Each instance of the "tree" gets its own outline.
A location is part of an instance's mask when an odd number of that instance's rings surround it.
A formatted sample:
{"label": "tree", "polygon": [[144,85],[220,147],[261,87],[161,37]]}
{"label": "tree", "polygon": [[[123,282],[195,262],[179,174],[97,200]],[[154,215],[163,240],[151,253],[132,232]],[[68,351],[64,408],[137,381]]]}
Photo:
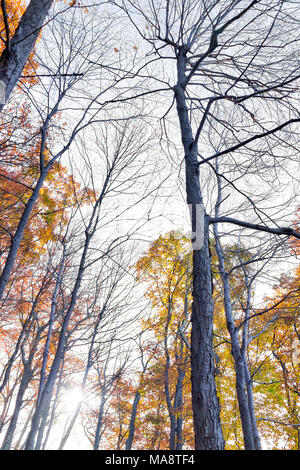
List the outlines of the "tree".
{"label": "tree", "polygon": [[[45,187],[45,182],[51,180],[51,175],[61,159],[68,151],[80,134],[93,124],[104,122],[124,122],[135,116],[130,110],[121,117],[114,115],[114,109],[111,105],[111,79],[117,92],[117,85],[127,78],[125,71],[114,83],[114,72],[105,67],[105,73],[101,64],[102,50],[91,51],[93,45],[110,24],[109,20],[103,21],[97,30],[97,39],[94,35],[95,31],[95,26],[87,32],[86,24],[90,21],[88,15],[81,11],[78,15],[71,9],[69,13],[70,22],[55,22],[47,25],[47,39],[41,38],[44,47],[40,55],[36,52],[40,70],[45,70],[44,82],[38,84],[32,89],[26,86],[26,79],[22,85],[31,102],[31,120],[37,120],[37,126],[34,131],[35,147],[35,162],[30,164],[30,183],[25,186],[26,196],[13,227],[13,233],[9,233],[10,241],[0,278],[0,299],[2,296],[10,278],[25,231],[34,210],[40,198],[47,201],[47,191]],[[103,78],[104,72],[106,75],[107,86],[100,90],[96,87],[92,87],[92,93],[87,97],[86,88],[80,81],[89,81],[89,76]],[[67,107],[77,105],[77,110],[69,126],[57,122],[58,116],[62,121],[64,102]],[[60,37],[59,51],[65,58],[63,62],[55,55],[51,54],[52,48],[49,44],[53,41],[57,42]],[[23,171],[22,160],[15,159],[15,175],[7,175],[12,179],[19,176],[19,172]],[[81,71],[73,75],[64,71],[76,66]],[[84,37],[75,39],[79,28],[84,32]],[[104,101],[95,111],[94,107],[101,96]],[[44,102],[40,103],[40,94],[44,97]],[[10,142],[7,146],[13,146],[15,142]],[[17,192],[24,191],[24,185]],[[55,128],[55,141],[52,134]],[[29,137],[25,134],[26,143]],[[88,62],[85,54],[89,55]],[[83,107],[81,100],[86,103]],[[107,43],[111,38],[107,36]],[[107,92],[107,100],[104,99]],[[96,17],[95,22],[100,20]]]}
{"label": "tree", "polygon": [[[261,449],[260,435],[265,446],[296,448],[299,434],[298,319],[298,268],[278,280],[280,274],[299,254],[299,222],[292,222],[297,207],[299,157],[299,12],[294,0],[158,0],[108,0],[87,9],[79,2],[55,2],[47,21],[48,1],[1,2],[0,84],[8,93],[0,124],[0,241],[1,258],[0,289],[0,360],[3,365],[0,381],[2,448],[45,449],[58,435],[62,449],[82,417],[87,436],[93,448],[212,449],[234,448]],[[179,201],[182,187],[191,218],[182,232],[192,229],[192,244],[179,232],[156,240],[136,264],[137,251],[149,236],[142,228],[166,212],[179,216],[179,208],[169,209],[170,201]],[[84,390],[84,397],[64,420],[64,397],[73,386]],[[140,284],[134,284],[133,264],[148,288],[144,297]],[[262,303],[262,293],[276,283],[275,291]],[[137,347],[135,341],[142,328],[144,341]],[[160,186],[169,176],[175,187]],[[143,309],[146,298],[151,304],[151,313]],[[283,443],[275,426],[283,426]],[[65,419],[64,432],[55,432]]]}
{"label": "tree", "polygon": [[[280,441],[287,440],[284,444],[285,448],[294,449],[299,449],[299,391],[300,386],[299,363],[299,346],[300,342],[299,327],[299,267],[298,265],[290,276],[282,275],[281,282],[274,286],[274,295],[267,297],[263,308],[253,314],[252,329],[258,358],[255,365],[253,374],[256,385],[260,393],[265,395],[265,400],[260,409],[258,422],[264,431],[264,435],[275,437],[278,446],[282,445]],[[292,243],[296,249],[299,244]],[[266,349],[265,344],[269,344]],[[260,358],[261,363],[257,362]]]}
{"label": "tree", "polygon": [[[162,2],[158,5],[141,1],[133,3],[129,1],[112,2],[124,11],[151,53],[156,53],[161,61],[173,61],[175,78],[172,84],[162,76],[158,78],[167,84],[173,96],[169,111],[175,103],[180,130],[185,163],[185,175],[186,201],[191,207],[191,223],[192,231],[204,238],[202,248],[195,247],[193,254],[193,294],[191,348],[192,370],[192,392],[196,449],[220,449],[224,447],[214,375],[213,350],[213,311],[211,265],[209,246],[209,225],[219,222],[232,224],[274,234],[300,237],[299,233],[292,228],[276,226],[271,217],[267,218],[259,214],[260,224],[226,216],[212,217],[206,204],[204,219],[196,220],[197,207],[203,210],[204,204],[203,183],[207,176],[206,168],[218,158],[251,152],[252,157],[249,166],[255,164],[255,152],[268,152],[269,147],[283,150],[287,143],[284,137],[286,130],[297,139],[297,133],[292,131],[294,124],[299,122],[298,114],[294,112],[293,103],[296,83],[299,78],[297,60],[294,54],[292,63],[289,55],[281,45],[283,41],[287,46],[293,41],[298,41],[297,30],[299,19],[295,11],[293,26],[287,36],[286,31],[287,20],[294,9],[293,2],[276,2],[269,7],[256,0],[249,2],[229,1],[222,3],[211,1],[201,4],[192,0],[187,2],[178,0]],[[262,100],[267,100],[270,107],[271,124],[256,104]],[[275,45],[278,61],[275,72],[269,45],[271,39],[278,41]],[[210,141],[210,135],[215,130],[221,143]],[[284,103],[277,98],[279,94],[286,93]],[[230,137],[222,139],[226,128]],[[258,202],[252,208],[257,211]],[[271,158],[276,158],[274,154],[271,149]],[[210,149],[216,150],[209,155]]]}
{"label": "tree", "polygon": [[[156,380],[163,388],[170,424],[168,448],[172,450],[181,450],[184,442],[183,426],[187,423],[183,423],[184,407],[189,406],[189,401],[185,403],[187,392],[185,385],[188,373],[189,343],[189,337],[190,291],[190,270],[189,241],[184,238],[177,240],[171,232],[170,236],[160,237],[151,245],[147,253],[140,258],[136,266],[137,270],[138,280],[146,283],[149,287],[146,294],[150,299],[156,314],[143,322],[144,330],[153,334],[159,347],[156,353],[156,362],[148,371],[152,376],[152,380]],[[144,395],[148,392],[144,391]]]}

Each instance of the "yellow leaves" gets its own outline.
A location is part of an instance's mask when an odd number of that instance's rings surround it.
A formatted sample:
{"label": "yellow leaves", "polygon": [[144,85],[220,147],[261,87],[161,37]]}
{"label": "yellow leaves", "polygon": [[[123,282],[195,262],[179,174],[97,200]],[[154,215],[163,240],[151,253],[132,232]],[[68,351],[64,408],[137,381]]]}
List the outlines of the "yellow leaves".
{"label": "yellow leaves", "polygon": [[114,52],[117,52],[115,53],[119,52],[119,49],[117,47],[114,47]]}
{"label": "yellow leaves", "polygon": [[139,48],[135,45],[134,44],[133,48],[136,52],[138,49]]}
{"label": "yellow leaves", "polygon": [[42,153],[43,158],[44,160],[44,164],[47,164],[49,162],[50,158],[51,154],[50,156],[50,151],[46,148],[45,148]]}
{"label": "yellow leaves", "polygon": [[69,2],[69,6],[71,7],[75,5],[76,5],[77,1],[78,0],[71,0],[73,1]]}
{"label": "yellow leaves", "polygon": [[292,360],[292,361],[294,364],[299,366],[300,364],[300,341],[298,338],[294,341],[293,345]]}

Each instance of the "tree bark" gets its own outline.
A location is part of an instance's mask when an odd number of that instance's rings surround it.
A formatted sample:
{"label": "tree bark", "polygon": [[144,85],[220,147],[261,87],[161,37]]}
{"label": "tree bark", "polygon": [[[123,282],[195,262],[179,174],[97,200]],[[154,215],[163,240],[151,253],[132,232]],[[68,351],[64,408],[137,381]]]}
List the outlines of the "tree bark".
{"label": "tree bark", "polygon": [[182,417],[183,397],[183,383],[185,376],[185,369],[179,366],[177,369],[178,371],[178,375],[174,400],[174,408],[177,410],[176,415],[176,426],[175,424],[176,435],[175,450],[182,450],[183,446],[183,421]]}
{"label": "tree bark", "polygon": [[23,70],[31,52],[33,49],[41,29],[51,6],[53,0],[31,0],[23,15],[15,32],[12,38],[10,38],[8,28],[6,30],[6,46],[0,57],[0,79],[5,86],[5,102],[0,104],[0,111],[1,111],[21,76]]}
{"label": "tree bark", "polygon": [[126,445],[125,449],[127,450],[131,450],[134,438],[135,430],[135,422],[137,413],[138,405],[140,401],[141,395],[138,389],[137,389],[135,393],[135,395],[132,408],[131,413],[129,428],[129,432],[128,437],[126,441]]}
{"label": "tree bark", "polygon": [[[208,218],[205,214],[204,229],[204,244],[201,249],[193,251],[193,292],[192,315],[191,350],[192,385],[192,402],[195,437],[195,448],[201,450],[221,450],[225,447],[220,419],[220,408],[216,388],[214,372],[213,337],[213,318],[214,308],[212,294],[211,264],[209,246],[209,229]],[[198,148],[197,143],[194,139],[185,97],[186,63],[186,53],[183,47],[179,49],[177,61],[178,81],[174,89],[176,103],[180,126],[182,143],[184,148],[186,169],[186,185],[187,203],[192,205],[192,231],[196,223],[194,214],[197,204],[203,204],[199,178],[199,167],[197,161]]]}
{"label": "tree bark", "polygon": [[253,391],[252,380],[249,371],[246,357],[244,357],[244,362],[246,382],[248,401],[248,407],[249,409],[252,426],[254,441],[256,451],[257,450],[262,450],[261,441],[259,434],[256,420],[254,402]]}
{"label": "tree bark", "polygon": [[202,249],[193,252],[193,294],[192,315],[191,348],[192,388],[192,399],[195,439],[195,448],[198,450],[224,450],[224,442],[220,418],[220,408],[216,390],[213,348],[213,318],[214,308],[212,296],[212,290],[211,269],[209,253],[208,232],[208,222],[206,217],[205,226],[205,243]]}

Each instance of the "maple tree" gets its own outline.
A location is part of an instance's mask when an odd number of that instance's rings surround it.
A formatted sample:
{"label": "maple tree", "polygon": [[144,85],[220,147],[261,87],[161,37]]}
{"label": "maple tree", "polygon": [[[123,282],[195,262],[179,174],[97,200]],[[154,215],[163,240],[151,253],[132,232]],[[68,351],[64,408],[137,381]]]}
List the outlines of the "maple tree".
{"label": "maple tree", "polygon": [[[266,297],[264,307],[261,311],[255,312],[252,322],[254,332],[264,331],[258,337],[253,346],[258,356],[254,366],[257,370],[254,376],[257,392],[265,396],[259,407],[260,411],[258,421],[263,434],[267,440],[272,437],[277,439],[277,445],[282,445],[288,449],[299,449],[299,426],[300,422],[299,407],[300,385],[300,363],[299,359],[300,331],[299,305],[300,299],[300,266],[298,265],[289,275],[283,274],[279,283],[274,286],[274,295]],[[290,244],[292,250],[299,251],[299,241],[293,239]],[[298,225],[299,215],[298,211],[295,225]],[[265,345],[268,344],[267,352]]]}
{"label": "maple tree", "polygon": [[[1,158],[0,169],[0,198],[1,210],[0,219],[1,241],[1,251],[4,255],[9,247],[11,240],[17,228],[22,213],[31,195],[39,175],[39,161],[40,145],[39,130],[32,129],[30,122],[30,109],[24,105],[23,107],[16,106],[6,117],[6,122],[0,123],[1,145],[0,154]],[[67,210],[83,199],[88,200],[91,194],[86,188],[82,190],[67,169],[60,162],[55,162],[52,166],[39,193],[39,197],[31,213],[21,241],[19,255],[24,261],[28,258],[38,258],[48,241],[55,239],[58,226],[61,229],[67,222]],[[13,116],[12,120],[8,122],[9,116]],[[51,137],[48,145],[51,145]]]}
{"label": "maple tree", "polygon": [[[152,244],[147,254],[140,259],[136,266],[138,279],[145,282],[150,286],[146,296],[150,298],[155,311],[155,315],[144,321],[142,327],[153,334],[160,347],[155,356],[161,360],[161,365],[158,363],[150,368],[145,379],[145,383],[156,383],[163,387],[170,423],[169,444],[164,448],[177,449],[182,449],[183,442],[187,439],[183,435],[183,417],[187,412],[184,406],[183,396],[188,393],[182,389],[187,385],[188,379],[189,349],[185,343],[189,343],[189,317],[191,297],[190,265],[191,261],[188,251],[189,241],[184,238],[174,238],[174,234],[170,234],[170,238],[166,237],[161,237]],[[147,396],[147,385],[143,394]],[[166,446],[165,442],[160,445]]]}
{"label": "maple tree", "polygon": [[[152,334],[159,347],[155,355],[156,361],[148,370],[143,380],[144,384],[142,402],[143,426],[147,426],[147,416],[155,415],[155,405],[160,412],[157,416],[157,427],[155,432],[155,425],[153,431],[161,436],[160,443],[161,448],[182,448],[183,444],[192,448],[191,419],[191,388],[190,377],[191,373],[189,357],[190,351],[191,279],[191,242],[181,233],[172,233],[161,236],[152,244],[147,253],[141,257],[136,265],[138,280],[147,284],[146,296],[150,298],[154,311],[150,317],[142,322],[142,329]],[[244,261],[250,260],[250,254],[247,250],[231,245],[224,248],[226,264],[226,268],[233,271],[230,281],[233,293],[241,299],[245,299],[246,295],[245,284],[242,269],[231,269],[240,262],[238,254],[243,251],[242,257]],[[215,244],[212,240],[211,245],[213,265],[214,284],[215,320],[216,337],[228,337],[224,316],[223,291],[217,266],[217,257]],[[223,396],[224,391],[219,376],[223,367],[223,361],[229,363],[229,369],[232,369],[231,348],[222,349],[222,341],[215,340],[215,372],[219,393]],[[160,407],[161,402],[158,398],[164,391],[170,423],[169,443],[166,439],[167,416],[166,409]],[[226,387],[228,394],[232,395],[232,382],[234,375],[234,369],[227,373],[225,377],[231,377]],[[235,318],[242,318],[239,306],[235,303]],[[147,407],[151,408],[151,413],[147,414]],[[230,337],[226,341],[230,345]],[[144,446],[149,445],[144,442]]]}
{"label": "maple tree", "polygon": [[[166,407],[161,407],[161,394],[166,392],[166,363],[169,362],[167,378],[170,382],[171,394],[174,398],[179,373],[178,364],[178,343],[183,337],[185,347],[189,345],[189,330],[181,337],[182,332],[177,326],[186,323],[186,307],[190,316],[191,296],[190,290],[187,298],[184,286],[188,276],[190,280],[191,271],[184,272],[184,264],[191,255],[188,251],[191,243],[182,236],[178,238],[171,233],[155,241],[144,256],[137,263],[138,280],[147,284],[146,296],[151,299],[154,310],[150,318],[142,322],[142,329],[153,335],[159,347],[155,355],[156,361],[149,368],[143,379],[143,387],[139,389],[141,398],[137,421],[140,436],[134,444],[136,448],[170,448],[168,425],[169,418]],[[217,255],[212,241],[213,270],[215,286],[214,292],[215,312],[214,328],[215,332],[215,369],[217,389],[220,398],[222,423],[227,449],[243,448],[243,437],[237,395],[233,385],[236,373],[232,354],[231,339],[226,326],[223,298],[223,289],[217,266]],[[250,263],[252,255],[249,251],[233,245],[223,247],[227,271],[231,272],[230,280],[233,298],[239,299],[233,303],[235,325],[243,324],[244,315],[240,305],[246,304],[247,294],[243,268],[235,269],[241,262]],[[266,338],[275,337],[277,347],[282,348],[284,343],[283,335],[273,332],[272,325],[255,341],[248,343],[247,348],[251,371],[258,369],[252,376],[254,397],[258,411],[267,408],[268,392],[256,382],[263,377],[269,377],[274,364],[261,365],[258,349],[264,348]],[[190,430],[190,409],[191,389],[189,378],[191,373],[187,349],[184,364],[185,373],[183,393],[184,399],[180,409],[172,409],[173,414],[178,412],[183,419],[183,426]],[[251,324],[251,335],[255,336],[257,331],[264,330],[273,314],[269,312],[267,316],[254,314]],[[192,447],[192,435],[184,435],[184,442],[187,447]],[[278,298],[283,299],[286,292],[291,290],[292,285],[285,285],[285,291],[278,292]],[[291,355],[291,346],[295,341],[295,334],[287,336]],[[164,340],[167,333],[169,349],[165,355]],[[290,405],[293,410],[297,409],[297,400]],[[170,302],[172,298],[172,318],[170,323]],[[295,312],[298,307],[299,300],[295,298]],[[294,279],[294,286],[299,284],[299,279]],[[298,396],[294,384],[294,398]],[[278,400],[282,395],[282,390],[278,391]],[[272,305],[276,304],[277,299],[272,299]],[[275,350],[274,338],[271,348]],[[265,367],[270,367],[269,372],[265,372]],[[273,435],[273,446],[277,436]],[[284,308],[284,304],[280,303],[280,308]],[[258,418],[260,428],[262,420]],[[263,431],[264,439],[268,439]],[[278,328],[277,322],[273,328]],[[294,421],[296,426],[298,417]],[[290,397],[286,400],[291,403]]]}

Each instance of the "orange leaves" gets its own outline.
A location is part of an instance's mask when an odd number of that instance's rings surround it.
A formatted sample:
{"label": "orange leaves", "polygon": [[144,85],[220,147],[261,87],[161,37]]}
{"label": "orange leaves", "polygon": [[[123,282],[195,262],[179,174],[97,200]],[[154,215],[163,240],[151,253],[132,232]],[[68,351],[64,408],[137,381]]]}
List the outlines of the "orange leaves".
{"label": "orange leaves", "polygon": [[[25,10],[25,2],[20,0],[6,0],[6,6],[8,25],[9,27],[10,37],[13,35],[18,25],[19,21]],[[3,19],[3,15],[1,15],[0,20],[1,31],[5,30],[4,20]],[[5,45],[1,40],[0,47],[0,53],[4,49]]]}
{"label": "orange leaves", "polygon": [[[16,109],[11,109],[0,123],[0,249],[6,251],[11,241],[11,237],[15,232],[22,214],[38,178],[40,173],[40,135],[39,128],[35,129],[32,124],[30,111],[25,105],[21,106],[16,105]],[[40,191],[39,199],[35,205],[25,231],[20,250],[20,259],[25,263],[37,257],[43,252],[48,241],[55,239],[58,227],[63,227],[67,222],[67,212],[69,208],[78,203],[92,203],[95,197],[87,187],[83,189],[60,163],[55,162],[50,169],[43,187]],[[43,152],[45,166],[51,158],[51,151],[52,138],[49,134],[47,146]]]}
{"label": "orange leaves", "polygon": [[[137,47],[139,46],[133,45],[132,47],[135,52],[137,52],[139,48]],[[118,47],[114,47],[113,51],[116,53],[120,52],[119,48]]]}
{"label": "orange leaves", "polygon": [[[88,7],[83,4],[78,0],[71,0],[73,1],[69,1],[69,6],[71,7],[75,6],[80,7],[82,7],[83,10],[86,14],[88,11]],[[62,1],[60,0],[55,0],[58,1]]]}

